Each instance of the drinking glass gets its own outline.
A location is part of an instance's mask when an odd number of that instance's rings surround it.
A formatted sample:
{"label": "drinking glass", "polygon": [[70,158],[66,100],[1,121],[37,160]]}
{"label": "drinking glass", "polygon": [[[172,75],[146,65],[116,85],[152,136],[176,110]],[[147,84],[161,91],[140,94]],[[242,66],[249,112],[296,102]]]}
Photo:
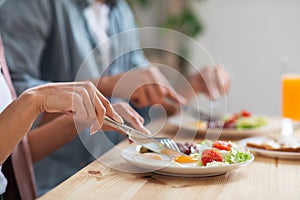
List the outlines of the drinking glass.
{"label": "drinking glass", "polygon": [[300,122],[300,59],[296,60],[286,59],[282,64],[282,75],[281,79],[282,93],[282,118],[283,116],[281,134],[285,136],[289,136],[293,134],[294,130],[296,124]]}

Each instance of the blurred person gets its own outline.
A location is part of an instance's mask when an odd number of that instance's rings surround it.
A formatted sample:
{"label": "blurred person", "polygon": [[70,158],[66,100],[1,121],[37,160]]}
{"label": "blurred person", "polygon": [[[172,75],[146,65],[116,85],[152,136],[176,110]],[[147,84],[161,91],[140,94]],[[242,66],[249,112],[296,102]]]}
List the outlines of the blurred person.
{"label": "blurred person", "polygon": [[[125,40],[108,47],[96,48],[98,44],[119,33],[134,29],[136,25],[131,10],[125,1],[121,0],[96,1],[90,0],[9,0],[0,9],[0,33],[3,34],[4,44],[7,49],[6,53],[12,76],[13,82],[18,94],[29,88],[51,82],[64,81],[74,81],[80,66],[93,49],[99,50],[99,57],[95,57],[89,65],[95,65],[104,71],[104,64],[109,58],[109,53],[130,47],[137,47],[139,43],[135,34],[129,36]],[[114,95],[121,98],[130,99],[132,104],[139,108],[139,112],[147,116],[143,112],[145,107],[155,104],[162,104],[169,110],[176,110],[178,106],[164,99],[170,99],[176,104],[185,103],[186,99],[169,86],[169,83],[156,66],[150,66],[142,51],[138,50],[123,55],[112,63],[101,78],[97,77],[93,81],[99,90],[107,97],[111,96],[117,83],[124,82]],[[94,159],[82,146],[80,139],[76,139],[39,163],[35,167],[38,189],[42,193],[48,190],[69,176],[87,163]],[[202,92],[215,99],[226,93],[229,87],[230,79],[223,67],[207,67],[202,70],[203,74],[199,73],[191,75],[188,79],[196,93]],[[106,146],[95,143],[95,153],[98,157],[109,148],[99,148]],[[124,138],[112,134],[105,135],[115,144]],[[85,143],[92,145],[96,140],[89,141],[83,138]],[[128,91],[134,90],[132,95],[128,96]],[[191,94],[183,94],[190,100]],[[104,140],[101,134],[98,134],[99,140]]]}

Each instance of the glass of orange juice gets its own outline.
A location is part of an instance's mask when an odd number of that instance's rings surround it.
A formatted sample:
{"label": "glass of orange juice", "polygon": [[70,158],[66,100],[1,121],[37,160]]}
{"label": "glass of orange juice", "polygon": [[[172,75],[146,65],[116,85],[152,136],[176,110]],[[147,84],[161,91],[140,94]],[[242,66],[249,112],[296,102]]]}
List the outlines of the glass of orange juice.
{"label": "glass of orange juice", "polygon": [[295,61],[291,62],[289,59],[289,61],[285,63],[282,67],[282,75],[281,79],[282,91],[282,115],[283,119],[282,130],[282,135],[288,136],[293,134],[294,128],[295,123],[299,123],[300,121],[300,61],[298,65]]}

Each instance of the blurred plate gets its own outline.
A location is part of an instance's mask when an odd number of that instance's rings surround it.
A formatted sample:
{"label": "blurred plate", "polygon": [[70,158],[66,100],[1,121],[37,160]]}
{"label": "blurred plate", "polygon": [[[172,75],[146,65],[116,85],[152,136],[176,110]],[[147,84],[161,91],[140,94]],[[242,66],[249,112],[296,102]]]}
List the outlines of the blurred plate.
{"label": "blurred plate", "polygon": [[219,166],[207,167],[203,166],[199,167],[188,164],[180,164],[173,161],[167,156],[166,157],[162,156],[162,160],[150,159],[142,156],[145,154],[141,154],[136,151],[137,147],[131,147],[126,149],[122,150],[121,155],[124,159],[135,166],[145,169],[145,172],[152,172],[160,174],[172,176],[195,177],[206,177],[220,175],[224,174],[230,171],[244,167],[250,163],[254,160],[254,157],[251,153],[251,159],[245,162],[241,163]]}
{"label": "blurred plate", "polygon": [[[259,115],[261,117],[265,118],[267,122],[268,123],[264,126],[258,127],[259,128],[244,129],[240,129],[224,128],[226,129],[211,128],[207,129],[206,127],[197,127],[197,124],[196,126],[198,120],[191,116],[187,114],[183,114],[181,115],[177,115],[169,118],[168,123],[172,126],[185,130],[191,131],[195,131],[199,134],[201,134],[205,135],[206,133],[213,134],[217,135],[221,133],[223,137],[242,137],[259,136],[264,135],[267,133],[279,131],[281,127],[281,119],[276,117],[267,116],[263,116]],[[206,123],[205,121],[202,122]]]}
{"label": "blurred plate", "polygon": [[260,143],[269,140],[271,140],[267,137],[251,137],[239,141],[239,145],[240,144],[251,151],[252,152],[256,153],[263,156],[275,158],[290,159],[300,159],[300,153],[298,152],[291,152],[277,151],[273,151],[261,149],[249,147],[246,147],[246,146],[248,142],[255,143]]}

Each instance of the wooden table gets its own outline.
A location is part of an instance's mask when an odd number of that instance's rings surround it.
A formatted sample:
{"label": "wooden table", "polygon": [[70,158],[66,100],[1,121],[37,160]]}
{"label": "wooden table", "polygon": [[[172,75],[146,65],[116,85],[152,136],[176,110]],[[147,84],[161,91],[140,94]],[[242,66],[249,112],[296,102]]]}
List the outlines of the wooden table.
{"label": "wooden table", "polygon": [[[269,199],[274,200],[291,199],[300,200],[300,160],[289,160],[269,158],[256,156],[255,161],[246,167],[219,176],[200,178],[191,178],[164,176],[152,173],[144,173],[136,174],[119,171],[106,166],[99,161],[95,161],[49,192],[40,198],[41,200],[54,199],[138,199],[148,199],[152,200],[157,199],[209,199],[213,200],[217,199],[232,200],[255,200],[260,199],[264,200]],[[125,169],[132,166],[119,156],[120,149],[134,145],[124,141],[102,156],[100,160],[113,160],[113,167],[121,166]],[[165,130],[165,134],[172,130]]]}

